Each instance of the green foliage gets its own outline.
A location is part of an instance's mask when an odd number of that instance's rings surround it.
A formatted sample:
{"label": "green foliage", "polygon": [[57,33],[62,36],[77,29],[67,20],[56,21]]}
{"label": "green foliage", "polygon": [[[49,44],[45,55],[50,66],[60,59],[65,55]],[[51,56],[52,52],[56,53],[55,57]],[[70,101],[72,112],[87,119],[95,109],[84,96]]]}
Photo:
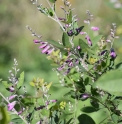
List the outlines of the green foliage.
{"label": "green foliage", "polygon": [[103,75],[94,83],[94,87],[97,87],[114,95],[121,95],[122,91],[121,85],[122,77],[122,71],[120,70],[114,70],[110,71],[106,73],[103,74],[105,75]]}
{"label": "green foliage", "polygon": [[[116,52],[113,48],[113,42],[116,38],[115,35],[116,25],[114,24],[111,32],[110,41],[106,42],[105,38],[101,34],[93,33],[93,31],[90,31],[90,25],[92,18],[92,16],[88,10],[87,12],[88,18],[85,22],[89,21],[88,25],[89,31],[87,32],[84,31],[84,26],[78,26],[77,18],[72,11],[70,2],[66,0],[63,1],[65,7],[60,7],[64,12],[64,18],[58,18],[55,5],[57,4],[55,0],[47,0],[48,8],[41,5],[37,5],[38,10],[43,14],[58,23],[63,33],[60,43],[55,40],[46,40],[48,41],[37,40],[42,45],[40,49],[43,50],[43,54],[48,54],[47,58],[53,62],[57,66],[53,70],[58,74],[60,86],[58,82],[54,83],[48,83],[41,78],[34,78],[31,75],[32,81],[30,82],[31,88],[31,94],[27,92],[29,87],[24,86],[25,78],[26,78],[23,71],[18,77],[16,65],[17,66],[16,60],[13,67],[14,72],[9,71],[10,73],[9,81],[2,81],[2,83],[6,89],[10,92],[9,98],[4,97],[1,93],[1,95],[6,102],[9,111],[13,110],[17,117],[12,118],[10,122],[19,123],[29,123],[33,124],[37,123],[50,124],[100,124],[117,124],[121,123],[122,119],[122,95],[121,97],[122,91],[121,85],[122,77],[121,61],[119,64],[115,65],[116,56]],[[4,118],[1,120],[3,124],[9,122],[9,117],[6,111],[2,107],[0,112],[1,112]],[[33,36],[40,38],[32,29],[28,27],[31,32]],[[83,38],[80,34],[83,29],[84,33],[85,39],[84,41]],[[46,72],[46,80],[52,76]],[[26,59],[27,54],[21,50],[24,54],[23,55]],[[53,27],[51,30],[57,31]],[[54,87],[54,91],[50,90]],[[64,90],[60,92],[61,88]],[[29,63],[32,61],[28,61],[28,65]],[[37,58],[36,61],[39,63]],[[53,50],[50,52],[48,51]]]}

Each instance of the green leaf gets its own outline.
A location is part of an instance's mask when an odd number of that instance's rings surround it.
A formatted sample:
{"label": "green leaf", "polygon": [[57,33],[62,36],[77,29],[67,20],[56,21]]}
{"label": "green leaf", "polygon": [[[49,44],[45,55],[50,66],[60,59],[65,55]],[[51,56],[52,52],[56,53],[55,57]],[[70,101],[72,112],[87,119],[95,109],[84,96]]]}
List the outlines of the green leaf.
{"label": "green leaf", "polygon": [[58,48],[63,51],[64,51],[64,49],[63,45],[61,45],[56,41],[52,40],[48,40],[46,41],[55,47]]}
{"label": "green leaf", "polygon": [[51,16],[55,15],[54,14],[52,9],[50,9],[52,8],[48,9],[50,17]]}
{"label": "green leaf", "polygon": [[115,67],[117,69],[121,69],[122,71],[122,62],[118,63]]}
{"label": "green leaf", "polygon": [[17,88],[19,88],[20,89],[23,84],[24,80],[24,73],[23,71],[20,75],[19,80],[18,78]]}
{"label": "green leaf", "polygon": [[83,114],[79,116],[78,119],[80,124],[95,124],[94,120],[89,116],[85,114]]}
{"label": "green leaf", "polygon": [[86,52],[88,47],[88,49],[89,49],[88,45],[81,39],[79,39],[79,46],[81,47],[82,51],[82,52]]}
{"label": "green leaf", "polygon": [[90,106],[85,106],[87,107],[84,107],[80,110],[86,113],[91,113],[97,111],[94,107]]}
{"label": "green leaf", "polygon": [[70,11],[67,18],[67,23],[71,23],[72,21],[72,11],[70,9]]}
{"label": "green leaf", "polygon": [[10,121],[10,117],[5,107],[0,107],[0,118],[1,116],[0,120],[0,124],[8,124]]}
{"label": "green leaf", "polygon": [[10,121],[15,123],[13,124],[21,124],[22,122],[23,121],[19,118],[15,118]]}
{"label": "green leaf", "polygon": [[76,36],[81,32],[84,27],[85,26],[80,26],[82,27],[77,28],[77,31],[75,28],[76,32],[75,30],[75,36]]}
{"label": "green leaf", "polygon": [[58,0],[49,0],[51,3],[54,3]]}
{"label": "green leaf", "polygon": [[110,71],[104,74],[95,82],[93,86],[96,88],[98,87],[103,90],[113,94],[116,95],[114,94],[118,95],[121,95],[122,93],[122,85],[121,87],[122,83],[122,71],[120,70],[113,70],[111,71]]}
{"label": "green leaf", "polygon": [[69,41],[69,39],[68,35],[64,32],[63,31],[62,42],[65,47],[70,47],[71,45]]}
{"label": "green leaf", "polygon": [[2,85],[3,84],[5,88],[7,88],[11,87],[12,84],[11,84],[6,81],[2,81]]}
{"label": "green leaf", "polygon": [[34,99],[32,98],[23,98],[21,101],[23,104],[29,106],[34,105]]}
{"label": "green leaf", "polygon": [[102,35],[97,35],[92,41],[92,49],[102,37]]}

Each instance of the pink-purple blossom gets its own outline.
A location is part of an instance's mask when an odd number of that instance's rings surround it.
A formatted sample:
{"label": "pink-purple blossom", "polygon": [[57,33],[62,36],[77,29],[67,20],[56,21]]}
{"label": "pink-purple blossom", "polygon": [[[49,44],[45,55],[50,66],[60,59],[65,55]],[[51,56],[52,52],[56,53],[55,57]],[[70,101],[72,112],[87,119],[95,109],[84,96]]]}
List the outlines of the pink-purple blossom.
{"label": "pink-purple blossom", "polygon": [[17,95],[13,95],[8,98],[10,100],[14,99]]}
{"label": "pink-purple blossom", "polygon": [[9,91],[12,92],[16,91],[15,90],[15,89],[12,85],[10,88],[9,86]]}
{"label": "pink-purple blossom", "polygon": [[35,44],[37,44],[41,42],[42,41],[38,40],[35,39],[33,40]]}
{"label": "pink-purple blossom", "polygon": [[11,111],[13,109],[17,102],[16,101],[12,101],[14,102],[8,104],[8,111]]}
{"label": "pink-purple blossom", "polygon": [[25,109],[24,107],[23,109],[18,112],[18,115],[22,114]]}
{"label": "pink-purple blossom", "polygon": [[86,39],[88,44],[91,46],[92,46],[92,44],[91,40],[89,36],[86,36],[85,39]]}
{"label": "pink-purple blossom", "polygon": [[80,32],[81,36],[82,35],[86,34],[86,32]]}
{"label": "pink-purple blossom", "polygon": [[100,30],[99,29],[98,27],[91,27],[91,30],[96,31]]}
{"label": "pink-purple blossom", "polygon": [[110,51],[110,55],[112,59],[115,59],[117,55],[116,54],[114,50],[115,49],[111,49]]}

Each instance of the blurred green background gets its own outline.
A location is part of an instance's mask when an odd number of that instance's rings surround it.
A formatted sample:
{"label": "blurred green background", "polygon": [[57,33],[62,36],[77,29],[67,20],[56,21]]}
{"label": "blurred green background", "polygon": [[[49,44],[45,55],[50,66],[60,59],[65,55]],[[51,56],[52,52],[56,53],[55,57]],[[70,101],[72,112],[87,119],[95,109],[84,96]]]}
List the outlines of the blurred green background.
{"label": "blurred green background", "polygon": [[[55,72],[52,71],[52,68],[49,61],[46,59],[46,55],[41,54],[41,52],[38,48],[38,45],[33,44],[33,39],[36,39],[36,37],[31,36],[31,32],[26,28],[26,25],[29,25],[37,34],[41,34],[44,41],[47,39],[61,40],[61,36],[59,26],[54,21],[49,19],[38,11],[35,4],[34,6],[30,0],[0,0],[0,76],[3,80],[7,80],[7,79],[9,75],[8,71],[12,68],[13,64],[13,59],[16,58],[18,62],[19,66],[18,67],[22,73],[23,70],[25,73],[25,83],[28,84],[35,77],[45,78],[45,81],[50,82],[58,83],[58,77],[57,77]],[[93,26],[98,26],[100,29],[99,33],[105,35],[106,38],[110,32],[111,25],[114,21],[117,25],[117,34],[121,37],[115,41],[115,50],[119,56],[117,60],[116,59],[117,62],[121,60],[122,60],[122,55],[121,57],[122,49],[122,7],[118,9],[114,7],[114,3],[110,3],[109,0],[68,0],[72,3],[72,7],[75,8],[74,13],[75,14],[77,13],[78,20],[79,25],[84,25],[83,21],[87,18],[86,14],[86,10],[90,10],[91,14],[95,15],[94,16],[92,23]],[[62,0],[58,0],[57,5],[57,9],[59,17],[63,14],[62,10],[60,9],[60,5],[62,5]],[[43,3],[43,5],[47,6],[45,1],[43,0],[38,0],[38,3]],[[4,89],[0,87],[0,91],[2,92],[6,91]]]}

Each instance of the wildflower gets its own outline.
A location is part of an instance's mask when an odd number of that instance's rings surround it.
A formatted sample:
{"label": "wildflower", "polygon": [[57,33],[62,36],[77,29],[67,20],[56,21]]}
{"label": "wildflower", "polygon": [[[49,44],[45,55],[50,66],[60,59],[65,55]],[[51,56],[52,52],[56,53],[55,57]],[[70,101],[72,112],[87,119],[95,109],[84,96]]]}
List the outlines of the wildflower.
{"label": "wildflower", "polygon": [[54,48],[49,49],[46,53],[47,54],[51,54],[54,50]]}
{"label": "wildflower", "polygon": [[13,95],[8,98],[10,100],[14,99],[17,95]]}
{"label": "wildflower", "polygon": [[91,40],[89,36],[86,36],[85,38],[90,46],[92,46],[92,44]]}
{"label": "wildflower", "polygon": [[48,44],[42,51],[42,53],[46,53],[50,47]]}
{"label": "wildflower", "polygon": [[85,100],[89,98],[91,96],[88,94],[82,94],[81,96],[81,100]]}
{"label": "wildflower", "polygon": [[9,91],[12,92],[16,91],[15,90],[15,89],[12,85],[10,88],[9,86]]}
{"label": "wildflower", "polygon": [[13,109],[17,102],[16,101],[12,101],[14,102],[8,104],[8,111],[11,111]]}
{"label": "wildflower", "polygon": [[56,100],[50,100],[50,102],[52,102],[53,103],[58,101]]}
{"label": "wildflower", "polygon": [[110,55],[112,59],[115,59],[117,55],[116,54],[114,50],[115,49],[111,49],[110,51]]}
{"label": "wildflower", "polygon": [[47,42],[41,42],[42,45],[38,48],[42,49],[45,48],[47,46]]}
{"label": "wildflower", "polygon": [[81,36],[82,35],[86,34],[86,32],[80,32]]}
{"label": "wildflower", "polygon": [[42,53],[51,54],[54,50],[54,48],[46,42],[41,42],[42,45],[38,48],[43,49],[42,52]]}
{"label": "wildflower", "polygon": [[80,50],[81,49],[80,46],[77,46],[77,49]]}
{"label": "wildflower", "polygon": [[22,114],[25,109],[26,108],[21,108],[23,109],[19,111],[18,114],[18,115]]}
{"label": "wildflower", "polygon": [[73,30],[71,30],[67,32],[68,36],[73,36],[74,32],[73,34]]}
{"label": "wildflower", "polygon": [[92,27],[90,28],[94,31],[98,31],[100,29],[97,27]]}
{"label": "wildflower", "polygon": [[61,21],[65,21],[67,19],[63,18],[59,18],[61,17],[57,18]]}
{"label": "wildflower", "polygon": [[41,42],[40,40],[33,40],[35,44],[37,44]]}

